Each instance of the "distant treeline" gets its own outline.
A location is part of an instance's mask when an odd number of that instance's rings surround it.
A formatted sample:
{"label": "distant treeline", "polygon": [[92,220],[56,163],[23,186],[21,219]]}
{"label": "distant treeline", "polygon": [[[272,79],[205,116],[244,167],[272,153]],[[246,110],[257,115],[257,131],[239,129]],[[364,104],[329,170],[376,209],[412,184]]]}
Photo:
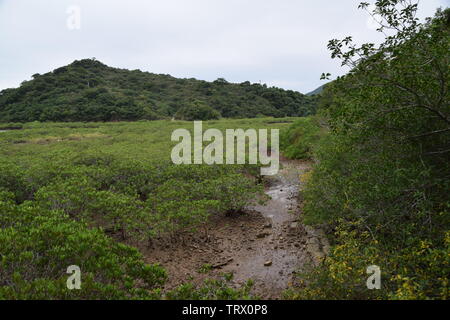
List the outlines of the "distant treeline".
{"label": "distant treeline", "polygon": [[250,118],[266,116],[280,117],[291,116],[307,116],[315,113],[317,97],[304,95],[298,92],[247,82],[232,84],[221,78],[213,82],[190,79],[178,79],[168,75],[154,74],[137,70],[128,70],[109,67],[93,58],[76,61],[71,64],[42,75],[34,74],[32,80],[23,82],[18,89],[7,89],[0,92],[0,122],[59,121],[63,122],[76,121],[119,121],[152,120],[175,117],[179,119],[193,120],[192,118],[203,120],[218,118]]}

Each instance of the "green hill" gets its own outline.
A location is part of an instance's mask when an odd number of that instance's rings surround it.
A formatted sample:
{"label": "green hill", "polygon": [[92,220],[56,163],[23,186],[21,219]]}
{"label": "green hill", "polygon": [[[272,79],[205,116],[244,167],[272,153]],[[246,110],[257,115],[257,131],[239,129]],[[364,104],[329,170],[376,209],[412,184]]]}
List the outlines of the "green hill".
{"label": "green hill", "polygon": [[308,96],[312,96],[317,95],[322,93],[326,85],[327,84],[325,84],[306,94]]}
{"label": "green hill", "polygon": [[174,117],[184,118],[183,113],[196,114],[210,108],[206,114],[228,118],[249,118],[261,116],[283,117],[288,116],[305,116],[315,113],[316,97],[309,97],[298,92],[247,82],[236,84],[230,83],[223,79],[210,82],[193,79],[179,79],[168,75],[154,74],[137,70],[132,71],[110,67],[94,59],[84,59],[42,75],[36,73],[32,80],[23,82],[18,89],[7,89],[0,92],[0,122],[59,121],[131,121],[144,119],[151,120]]}

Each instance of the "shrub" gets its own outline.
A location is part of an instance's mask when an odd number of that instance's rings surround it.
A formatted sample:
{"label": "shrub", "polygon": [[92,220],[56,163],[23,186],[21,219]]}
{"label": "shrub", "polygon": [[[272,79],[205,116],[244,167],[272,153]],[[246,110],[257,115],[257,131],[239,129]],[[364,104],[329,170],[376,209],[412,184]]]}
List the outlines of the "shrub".
{"label": "shrub", "polygon": [[322,127],[318,118],[316,117],[308,117],[296,120],[288,129],[282,132],[280,139],[281,149],[286,157],[293,159],[311,159],[313,155],[314,147],[326,134],[326,128]]}
{"label": "shrub", "polygon": [[[0,269],[0,299],[112,299],[157,298],[159,294],[155,290],[165,282],[166,274],[163,268],[156,265],[146,265],[137,249],[116,242],[104,235],[100,229],[90,229],[83,223],[74,221],[62,212],[45,210],[27,202],[21,205],[15,205],[9,198],[8,194],[0,193],[0,252],[1,256]],[[78,265],[81,270],[81,290],[68,290],[66,286],[67,275],[65,270],[72,265]]]}
{"label": "shrub", "polygon": [[[334,247],[322,266],[305,276],[307,289],[297,291],[297,298],[312,297],[335,299],[361,299],[380,298],[403,299],[448,299],[449,293],[448,276],[450,268],[449,249],[449,210],[450,166],[448,144],[450,140],[448,83],[449,79],[449,24],[450,10],[438,11],[435,17],[421,26],[415,18],[416,5],[405,1],[376,1],[376,11],[384,19],[387,26],[398,29],[398,33],[389,38],[377,49],[371,43],[356,47],[350,37],[342,40],[333,40],[328,43],[333,55],[353,68],[350,73],[334,82],[321,111],[330,125],[330,135],[320,142],[315,152],[316,164],[304,192],[304,221],[315,224],[325,224],[334,231],[331,235]],[[381,268],[383,289],[374,291],[364,288],[366,267],[374,264]],[[397,6],[404,6],[403,10],[397,11]]]}
{"label": "shrub", "polygon": [[183,107],[175,114],[175,118],[177,119],[189,121],[200,120],[204,121],[209,120],[215,120],[220,118],[220,113],[216,110],[212,108],[205,103],[201,101],[195,101]]}

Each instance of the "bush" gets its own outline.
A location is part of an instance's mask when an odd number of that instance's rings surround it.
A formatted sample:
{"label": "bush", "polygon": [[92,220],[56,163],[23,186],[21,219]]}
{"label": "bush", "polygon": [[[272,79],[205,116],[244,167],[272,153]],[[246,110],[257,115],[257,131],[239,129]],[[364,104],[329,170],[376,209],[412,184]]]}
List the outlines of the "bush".
{"label": "bush", "polygon": [[313,155],[314,146],[318,144],[320,139],[322,139],[326,134],[327,129],[320,125],[319,117],[308,117],[297,120],[286,130],[282,132],[280,139],[281,149],[286,157],[293,159],[311,159]]}
{"label": "bush", "polygon": [[201,101],[195,101],[183,107],[175,114],[175,118],[177,119],[189,121],[200,120],[204,121],[209,120],[215,120],[220,118],[220,113],[203,102]]}
{"label": "bush", "polygon": [[[147,265],[142,261],[142,257],[138,250],[116,242],[104,235],[100,229],[88,229],[84,223],[76,222],[60,211],[47,211],[28,202],[17,206],[9,199],[12,195],[2,192],[0,196],[0,253],[2,258],[0,268],[0,299],[112,299],[157,298],[160,294],[155,290],[165,282],[166,272],[158,265]],[[65,270],[72,265],[78,265],[81,270],[81,290],[68,290],[66,286],[67,275]]]}
{"label": "bush", "polygon": [[203,284],[199,286],[196,286],[190,283],[184,284],[166,293],[165,298],[169,300],[252,300],[256,299],[249,294],[254,283],[250,280],[239,289],[234,289],[228,285],[233,275],[226,274],[223,279],[206,279]]}
{"label": "bush", "polygon": [[[304,212],[305,222],[325,225],[332,231],[333,248],[322,266],[305,276],[306,289],[295,291],[294,298],[357,299],[449,299],[448,275],[450,270],[449,243],[450,166],[448,144],[450,140],[450,104],[448,92],[449,70],[449,30],[450,10],[438,11],[435,18],[420,26],[414,16],[415,6],[404,1],[376,1],[376,9],[388,25],[401,28],[397,35],[390,37],[377,50],[370,43],[357,48],[351,42],[351,38],[330,41],[329,46],[334,55],[353,68],[349,74],[337,80],[331,85],[321,112],[330,124],[330,136],[320,141],[315,151],[316,164],[303,194],[305,199]],[[382,272],[382,290],[368,290],[365,286],[365,269],[371,265],[378,265]],[[396,5],[405,6],[402,16],[397,15]]]}

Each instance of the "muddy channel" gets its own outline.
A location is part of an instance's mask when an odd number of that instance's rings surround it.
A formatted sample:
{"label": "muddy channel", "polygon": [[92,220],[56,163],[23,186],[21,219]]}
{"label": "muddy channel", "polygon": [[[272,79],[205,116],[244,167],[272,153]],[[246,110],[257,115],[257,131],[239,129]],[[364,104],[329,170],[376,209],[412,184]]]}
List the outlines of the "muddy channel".
{"label": "muddy channel", "polygon": [[[190,236],[183,244],[157,244],[152,248],[141,248],[148,263],[159,263],[167,269],[169,276],[167,290],[182,283],[191,282],[200,285],[204,279],[218,276],[223,273],[233,273],[232,285],[239,287],[249,279],[254,280],[253,294],[264,299],[278,299],[282,297],[282,292],[290,287],[296,279],[295,273],[317,263],[323,258],[328,246],[326,240],[319,231],[305,226],[301,223],[301,205],[298,201],[302,185],[300,177],[312,167],[309,162],[282,160],[282,167],[277,175],[267,178],[267,186],[265,191],[269,198],[263,205],[256,204],[248,207],[244,213],[239,215],[214,217],[210,224],[208,236],[198,234]],[[208,272],[204,272],[204,265],[213,267]]]}

